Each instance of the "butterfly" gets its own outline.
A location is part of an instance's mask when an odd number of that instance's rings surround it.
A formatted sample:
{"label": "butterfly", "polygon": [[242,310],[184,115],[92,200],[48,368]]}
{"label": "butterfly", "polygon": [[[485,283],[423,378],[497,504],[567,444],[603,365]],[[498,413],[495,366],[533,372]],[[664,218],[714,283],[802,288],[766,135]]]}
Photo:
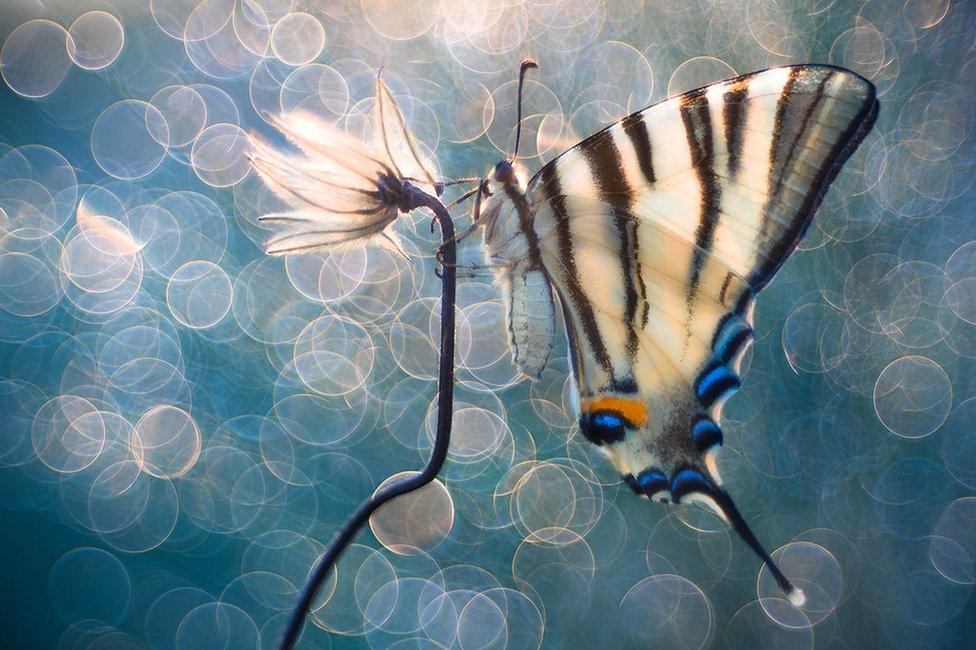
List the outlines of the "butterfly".
{"label": "butterfly", "polygon": [[[741,517],[719,476],[715,456],[724,439],[720,424],[723,401],[740,386],[740,359],[753,338],[753,308],[756,298],[799,244],[836,173],[872,128],[879,109],[873,84],[849,70],[821,65],[796,65],[747,74],[681,94],[626,117],[587,138],[549,162],[529,180],[515,156],[497,163],[478,189],[474,223],[483,229],[483,253],[503,294],[513,363],[525,374],[538,377],[549,358],[555,337],[557,297],[569,344],[574,408],[582,435],[608,457],[634,492],[663,503],[701,501],[724,517],[764,561],[794,605],[803,603],[803,594],[778,569]],[[520,72],[520,86],[533,62],[527,61]]]}

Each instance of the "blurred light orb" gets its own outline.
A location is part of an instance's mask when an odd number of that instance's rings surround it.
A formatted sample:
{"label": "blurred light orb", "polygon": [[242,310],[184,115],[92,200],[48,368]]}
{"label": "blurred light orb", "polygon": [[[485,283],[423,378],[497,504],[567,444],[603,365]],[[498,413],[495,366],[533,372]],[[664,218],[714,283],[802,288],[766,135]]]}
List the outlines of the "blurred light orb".
{"label": "blurred light orb", "polygon": [[976,435],[972,435],[976,421],[976,396],[955,405],[942,430],[941,456],[946,468],[959,483],[970,489],[976,489]]}
{"label": "blurred light orb", "polygon": [[505,614],[499,606],[489,598],[481,594],[475,594],[464,606],[458,618],[457,629],[459,647],[465,650],[492,648],[508,648],[508,633]]}
{"label": "blurred light orb", "polygon": [[95,10],[85,13],[78,17],[68,29],[67,50],[68,56],[77,66],[86,70],[99,70],[112,64],[122,51],[125,40],[123,26],[117,17],[104,11]]}
{"label": "blurred light orb", "polygon": [[832,614],[839,604],[844,590],[844,576],[840,565],[834,556],[825,548],[812,542],[801,541],[784,545],[771,554],[776,563],[795,586],[803,591],[806,600],[799,607],[788,600],[765,565],[760,570],[757,580],[757,591],[762,608],[773,621],[786,628],[800,628],[816,625]]}
{"label": "blurred light orb", "polygon": [[76,217],[79,224],[67,234],[61,258],[61,269],[71,283],[84,291],[97,294],[109,292],[118,288],[136,271],[139,265],[138,252],[140,247],[123,224],[108,216],[90,214],[81,206]]}
{"label": "blurred light orb", "polygon": [[235,124],[220,123],[211,125],[198,135],[191,150],[190,161],[199,179],[208,185],[218,188],[229,187],[241,181],[250,171],[251,165],[247,157],[248,151],[248,142],[246,132]]}
{"label": "blurred light orb", "polygon": [[[413,555],[420,551],[428,552],[442,543],[450,533],[454,523],[455,513],[453,500],[442,482],[436,479],[422,488],[402,496],[385,505],[370,517],[370,529],[384,547],[400,555]],[[418,472],[407,471],[390,476],[377,487],[376,493],[397,480],[417,475]]]}
{"label": "blurred light orb", "polygon": [[61,295],[56,276],[50,265],[40,258],[29,253],[13,252],[0,253],[0,308],[18,316],[29,317],[38,316],[54,308],[59,302]]}
{"label": "blurred light orb", "polygon": [[113,177],[122,180],[134,180],[147,176],[159,167],[166,155],[169,145],[169,131],[163,114],[151,104],[138,100],[122,100],[105,109],[96,120],[91,131],[91,149],[96,162],[103,171]]}
{"label": "blurred light orb", "polygon": [[[148,102],[163,116],[162,125],[154,121],[149,123],[151,136],[162,146],[182,147],[194,141],[207,124],[208,118],[207,104],[199,92],[189,85],[174,85],[161,88]],[[153,130],[164,125],[166,127],[157,133]]]}
{"label": "blurred light orb", "polygon": [[329,122],[337,122],[347,110],[350,97],[348,84],[342,74],[334,68],[323,64],[311,63],[294,69],[285,79],[281,86],[279,98],[281,112],[305,111]]}
{"label": "blurred light orb", "polygon": [[259,648],[259,631],[253,619],[243,609],[228,603],[212,602],[200,605],[185,615],[177,627],[174,649],[179,650],[219,650],[233,648]]}
{"label": "blurred light orb", "polygon": [[72,622],[82,619],[96,619],[110,625],[118,624],[126,614],[130,605],[131,591],[131,580],[128,572],[120,560],[110,553],[101,549],[89,547],[80,547],[67,552],[51,568],[48,581],[55,611],[63,620]]}
{"label": "blurred light orb", "polygon": [[771,621],[763,609],[759,600],[754,600],[744,606],[732,615],[728,624],[729,636],[745,647],[781,650],[813,650],[816,636],[815,628],[808,625],[800,627],[783,627]]}
{"label": "blurred light orb", "polygon": [[[380,551],[358,544],[351,544],[343,554],[344,561],[335,573],[335,587],[330,592],[329,601],[318,607],[313,607],[311,620],[318,627],[328,632],[346,635],[363,633],[368,627],[377,627],[385,622],[393,612],[396,605],[396,599],[390,597],[391,582],[394,588],[398,585],[397,574],[391,562]],[[387,596],[377,598],[378,594]],[[393,594],[399,594],[397,589]]]}
{"label": "blurred light orb", "polygon": [[47,401],[36,413],[31,429],[31,440],[38,459],[51,469],[61,473],[71,473],[80,471],[92,464],[98,457],[104,447],[106,439],[106,427],[99,412],[92,403],[81,397],[70,395],[63,395]]}
{"label": "blurred light orb", "polygon": [[166,299],[173,317],[182,324],[193,329],[202,329],[214,326],[226,316],[232,304],[232,287],[230,279],[222,268],[211,262],[201,260],[186,263],[177,269],[170,278],[166,291]]}
{"label": "blurred light orb", "polygon": [[976,584],[976,497],[962,497],[950,503],[942,512],[933,530],[929,545],[929,558],[934,568],[946,579],[957,584],[969,585]]}
{"label": "blurred light orb", "polygon": [[271,35],[271,48],[277,58],[284,63],[297,67],[314,61],[322,51],[325,44],[325,31],[320,21],[310,14],[302,12],[292,12],[274,24]]}
{"label": "blurred light orb", "polygon": [[136,423],[129,444],[138,465],[146,473],[159,478],[174,478],[185,474],[196,462],[200,455],[201,447],[201,434],[198,426],[190,414],[178,407],[169,405],[158,405],[148,410]]}
{"label": "blurred light orb", "polygon": [[66,43],[69,38],[68,32],[60,25],[50,20],[38,19],[23,23],[10,32],[0,49],[0,74],[11,90],[24,97],[34,99],[48,96],[57,89],[68,74],[71,64]]}
{"label": "blurred light orb", "polygon": [[908,438],[922,438],[931,434],[940,428],[948,416],[952,401],[952,387],[948,376],[938,363],[922,356],[905,356],[893,361],[881,372],[875,384],[873,397],[876,414],[886,428],[899,437]]}
{"label": "blurred light orb", "polygon": [[619,604],[620,621],[615,624],[621,625],[634,644],[641,646],[695,648],[704,648],[710,643],[714,634],[715,623],[711,605],[701,589],[688,579],[674,574],[656,574],[640,580],[629,589]]}
{"label": "blurred light orb", "polygon": [[420,7],[402,3],[395,0],[359,0],[363,16],[371,27],[381,36],[396,41],[404,41],[413,39],[418,37],[432,28],[439,17],[441,9],[440,3],[433,3]]}

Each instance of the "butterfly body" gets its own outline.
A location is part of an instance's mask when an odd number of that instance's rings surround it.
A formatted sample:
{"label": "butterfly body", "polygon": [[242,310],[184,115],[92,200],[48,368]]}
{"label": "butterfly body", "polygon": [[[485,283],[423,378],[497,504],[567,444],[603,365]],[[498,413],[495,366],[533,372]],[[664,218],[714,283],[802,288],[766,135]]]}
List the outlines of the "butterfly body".
{"label": "butterfly body", "polygon": [[681,95],[633,114],[586,139],[543,167],[527,184],[509,161],[499,162],[490,176],[478,219],[484,227],[484,246],[505,298],[513,360],[527,375],[539,374],[552,342],[550,298],[542,283],[550,283],[558,296],[569,343],[580,433],[610,459],[635,491],[655,500],[701,499],[714,507],[721,482],[713,453],[722,444],[721,403],[740,386],[739,361],[752,340],[753,300],[796,247],[839,168],[870,129],[878,108],[872,85],[852,72],[828,66],[792,66],[746,75]]}
{"label": "butterfly body", "polygon": [[521,372],[531,377],[538,377],[544,368],[553,348],[556,317],[550,279],[542,263],[538,238],[533,223],[532,204],[526,196],[524,174],[504,160],[498,164],[487,181],[487,198],[481,206],[478,222],[484,229],[484,251],[487,264],[492,268],[496,284],[500,287],[506,311],[506,319],[513,362]]}

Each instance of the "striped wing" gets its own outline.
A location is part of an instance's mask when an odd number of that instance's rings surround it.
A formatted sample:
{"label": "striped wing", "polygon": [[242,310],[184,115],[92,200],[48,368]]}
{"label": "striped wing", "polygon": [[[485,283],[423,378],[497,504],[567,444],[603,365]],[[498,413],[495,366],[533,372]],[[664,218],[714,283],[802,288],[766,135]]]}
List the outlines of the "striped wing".
{"label": "striped wing", "polygon": [[583,434],[607,452],[634,488],[650,494],[665,490],[680,499],[674,480],[684,467],[704,472],[705,451],[722,441],[717,422],[722,399],[739,385],[738,360],[751,335],[751,304],[756,293],[768,282],[797,245],[835,174],[872,126],[877,109],[873,85],[853,73],[827,66],[795,66],[762,71],[696,90],[645,109],[589,137],[544,167],[528,184],[543,263],[561,299],[572,350]]}

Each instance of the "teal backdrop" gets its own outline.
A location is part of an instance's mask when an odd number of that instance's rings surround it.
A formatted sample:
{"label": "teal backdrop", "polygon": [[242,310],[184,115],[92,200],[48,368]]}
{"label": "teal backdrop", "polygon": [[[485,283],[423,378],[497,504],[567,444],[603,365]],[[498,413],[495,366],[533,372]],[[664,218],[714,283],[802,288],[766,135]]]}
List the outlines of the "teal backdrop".
{"label": "teal backdrop", "polygon": [[[959,0],[689,0],[444,0],[5,0],[0,6],[0,570],[0,645],[6,648],[272,648],[310,567],[346,516],[390,476],[420,468],[431,450],[437,350],[436,238],[419,212],[398,220],[406,257],[378,249],[269,259],[258,217],[283,207],[248,167],[247,133],[286,146],[267,121],[279,111],[303,110],[369,140],[374,78],[380,68],[418,141],[446,178],[485,174],[515,141],[515,74],[524,56],[540,62],[527,81],[523,160],[532,172],[599,127],[668,96],[739,74],[789,63],[828,63],[852,69],[875,83],[881,108],[876,126],[837,179],[799,250],[759,298],[743,387],[726,405],[721,475],[757,534],[809,597],[802,610],[787,603],[751,552],[711,513],[692,507],[668,508],[636,498],[580,434],[569,411],[565,336],[539,382],[520,378],[508,360],[502,302],[489,276],[464,277],[459,288],[455,437],[444,472],[435,484],[382,510],[347,553],[314,608],[300,645],[311,648],[741,648],[968,647],[976,627],[976,299],[975,4]],[[463,262],[482,261],[477,234],[462,244]]]}

